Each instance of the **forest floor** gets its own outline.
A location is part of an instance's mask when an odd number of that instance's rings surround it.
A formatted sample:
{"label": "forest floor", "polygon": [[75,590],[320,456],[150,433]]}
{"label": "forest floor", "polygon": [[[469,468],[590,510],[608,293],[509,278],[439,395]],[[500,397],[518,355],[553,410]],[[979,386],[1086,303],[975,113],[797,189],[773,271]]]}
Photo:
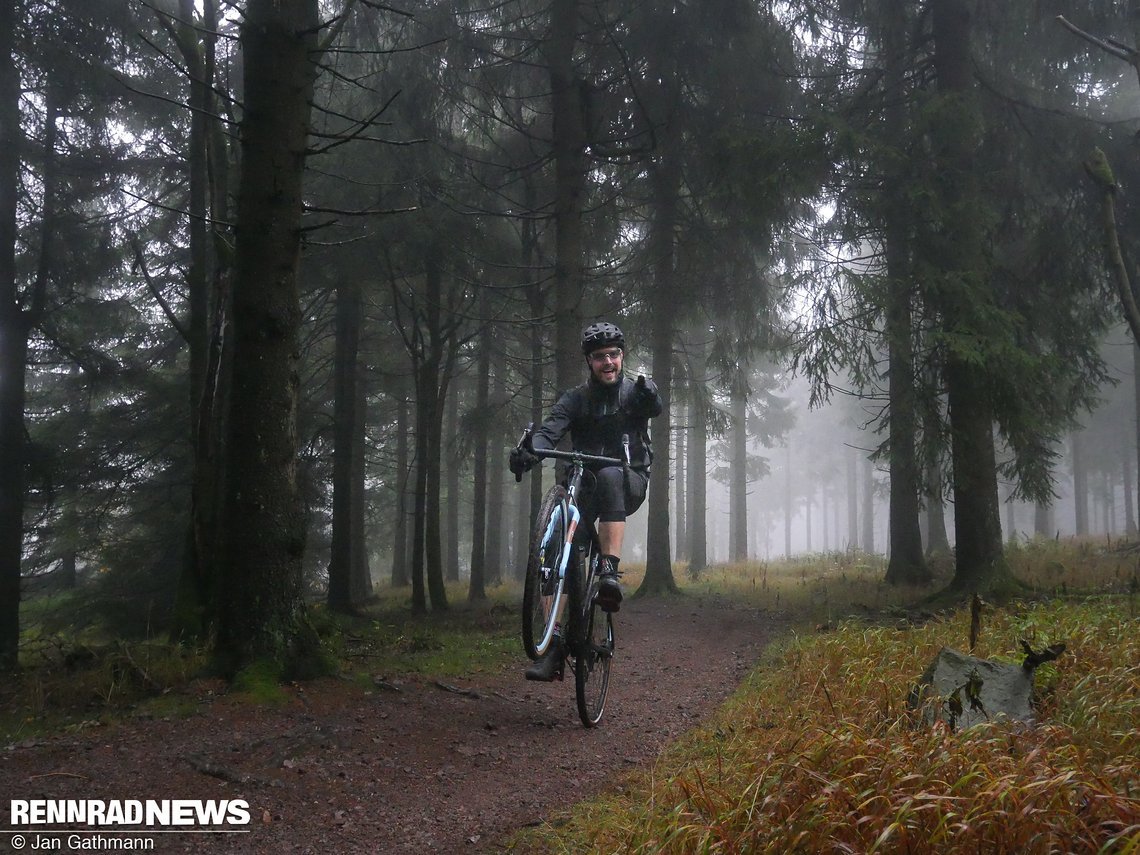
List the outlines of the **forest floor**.
{"label": "forest floor", "polygon": [[[522,652],[516,667],[462,681],[413,677],[382,680],[371,691],[347,680],[328,679],[289,686],[285,702],[262,706],[223,693],[220,683],[199,682],[186,689],[195,710],[188,715],[132,719],[19,742],[0,749],[0,781],[5,829],[11,829],[7,799],[245,799],[252,821],[235,834],[156,834],[154,852],[501,852],[514,831],[558,814],[572,803],[619,786],[627,771],[648,766],[666,744],[707,717],[736,687],[768,643],[789,627],[766,612],[727,601],[686,596],[627,600],[616,619],[618,645],[605,717],[599,727],[585,730],[578,721],[571,672],[563,683],[539,684],[524,681]],[[16,842],[13,834],[1,833],[0,850],[10,851]],[[29,834],[23,844],[32,849],[37,836]],[[65,852],[68,835],[55,835]]]}

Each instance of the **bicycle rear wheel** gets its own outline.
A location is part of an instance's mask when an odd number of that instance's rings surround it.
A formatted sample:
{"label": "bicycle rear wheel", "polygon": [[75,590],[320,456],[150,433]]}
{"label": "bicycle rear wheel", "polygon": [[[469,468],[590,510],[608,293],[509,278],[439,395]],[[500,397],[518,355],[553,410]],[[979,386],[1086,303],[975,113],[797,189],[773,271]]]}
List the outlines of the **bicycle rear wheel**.
{"label": "bicycle rear wheel", "polygon": [[564,579],[560,578],[559,570],[567,533],[566,489],[560,485],[554,485],[547,493],[540,507],[533,530],[524,584],[522,611],[522,638],[526,655],[533,660],[542,655],[549,646],[564,590]]}
{"label": "bicycle rear wheel", "polygon": [[599,722],[604,711],[610,674],[610,668],[615,648],[615,638],[612,616],[596,604],[597,577],[592,573],[584,607],[584,632],[580,640],[575,660],[575,677],[577,705],[580,718],[584,726],[593,727]]}

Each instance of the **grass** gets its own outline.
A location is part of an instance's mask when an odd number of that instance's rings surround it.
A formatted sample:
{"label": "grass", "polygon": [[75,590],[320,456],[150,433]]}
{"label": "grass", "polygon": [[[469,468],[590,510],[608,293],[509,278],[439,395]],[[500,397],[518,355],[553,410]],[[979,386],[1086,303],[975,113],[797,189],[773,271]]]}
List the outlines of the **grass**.
{"label": "grass", "polygon": [[449,608],[445,611],[412,616],[407,589],[380,588],[376,600],[354,617],[331,615],[321,607],[316,608],[318,629],[340,663],[343,673],[364,679],[372,675],[414,674],[450,677],[493,671],[518,661],[523,654],[519,633],[518,593],[508,585],[488,588],[488,599],[480,603],[467,603],[465,587],[458,583],[448,585]]}
{"label": "grass", "polygon": [[[118,639],[108,628],[95,624],[77,625],[72,618],[83,604],[81,590],[28,598],[22,605],[21,670],[0,688],[0,743],[18,742],[47,733],[101,726],[126,717],[173,717],[192,713],[212,694],[228,691],[249,704],[273,706],[287,698],[273,668],[252,666],[239,674],[230,687],[208,677],[206,652],[157,638],[129,641]],[[341,675],[369,688],[376,679],[418,674],[441,678],[476,675],[522,660],[516,592],[505,586],[490,588],[485,603],[467,604],[465,585],[448,585],[449,610],[413,617],[407,591],[381,588],[376,598],[357,616],[334,615],[318,603],[311,606],[311,617]]]}
{"label": "grass", "polygon": [[[1065,595],[986,611],[976,656],[1020,662],[1019,638],[1037,648],[1063,640],[1069,647],[1059,660],[1037,669],[1037,727],[998,721],[957,733],[923,726],[906,704],[907,690],[943,645],[967,649],[970,618],[966,609],[918,624],[900,620],[840,619],[828,632],[800,631],[771,652],[711,722],[671,746],[649,771],[632,773],[613,794],[582,804],[515,839],[517,850],[543,852],[1082,852],[1140,853],[1140,627],[1136,619],[1135,554],[1122,561],[1118,548],[1084,544],[1032,544],[1011,551],[1011,563],[1029,582]],[[827,558],[800,577],[800,565],[745,566],[721,571],[729,578],[707,581],[713,591],[726,585],[757,602],[796,602],[806,619],[863,611],[850,605],[878,603],[890,613],[889,593],[876,588],[882,569],[854,570]],[[816,572],[832,579],[826,606],[813,592]]]}
{"label": "grass", "polygon": [[6,682],[0,695],[0,741],[12,742],[35,737],[44,733],[87,728],[129,715],[160,717],[185,714],[197,708],[197,702],[184,690],[204,668],[205,658],[202,652],[159,641],[126,641],[97,638],[94,632],[85,632],[77,636],[42,634],[24,645],[24,668]]}
{"label": "grass", "polygon": [[[695,580],[689,576],[685,567],[676,567],[675,574],[682,593],[728,595],[734,599],[806,622],[827,623],[846,616],[876,614],[884,610],[903,608],[920,597],[925,590],[892,586],[885,584],[886,561],[884,557],[852,550],[803,556],[789,561],[742,562],[706,568]],[[949,579],[944,566],[937,569],[941,579]]]}

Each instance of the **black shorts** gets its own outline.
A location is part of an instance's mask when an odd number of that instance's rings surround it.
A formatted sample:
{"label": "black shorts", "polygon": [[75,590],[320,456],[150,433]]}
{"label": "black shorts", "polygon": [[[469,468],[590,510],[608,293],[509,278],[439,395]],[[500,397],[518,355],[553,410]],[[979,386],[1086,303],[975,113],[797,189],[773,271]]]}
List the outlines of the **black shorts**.
{"label": "black shorts", "polygon": [[611,466],[585,474],[582,483],[582,492],[579,504],[585,518],[592,521],[596,519],[602,522],[622,522],[642,505],[646,497],[649,478],[635,470],[629,470],[629,485],[625,484],[623,467]]}

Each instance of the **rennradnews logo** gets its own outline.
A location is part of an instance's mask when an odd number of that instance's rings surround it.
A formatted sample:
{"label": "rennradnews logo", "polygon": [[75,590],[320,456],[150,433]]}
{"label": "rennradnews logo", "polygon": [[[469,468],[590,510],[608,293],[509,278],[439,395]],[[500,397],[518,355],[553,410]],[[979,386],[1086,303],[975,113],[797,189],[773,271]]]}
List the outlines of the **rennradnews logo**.
{"label": "rennradnews logo", "polygon": [[77,825],[102,828],[115,826],[164,827],[247,825],[250,821],[249,803],[244,800],[202,800],[180,799],[152,800],[36,799],[26,800],[10,799],[10,820],[12,827],[48,825]]}

